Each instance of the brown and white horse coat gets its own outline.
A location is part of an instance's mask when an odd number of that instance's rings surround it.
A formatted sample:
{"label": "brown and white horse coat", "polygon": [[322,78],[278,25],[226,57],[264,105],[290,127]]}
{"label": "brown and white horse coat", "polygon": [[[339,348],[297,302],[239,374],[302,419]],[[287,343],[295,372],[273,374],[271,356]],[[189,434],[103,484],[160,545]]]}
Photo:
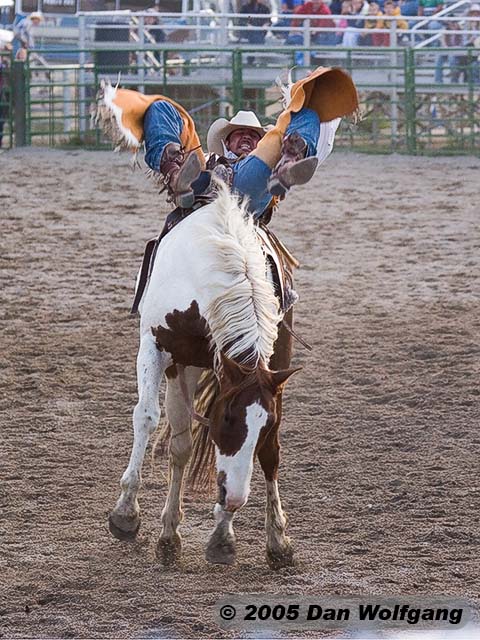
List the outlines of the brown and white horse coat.
{"label": "brown and white horse coat", "polygon": [[157,427],[160,418],[159,389],[164,373],[167,380],[165,407],[170,430],[168,496],[162,515],[162,529],[159,545],[160,556],[166,560],[177,555],[181,545],[178,527],[182,517],[181,510],[184,472],[192,451],[191,413],[196,387],[202,371],[213,368],[219,382],[219,391],[211,406],[209,434],[215,446],[218,488],[218,500],[214,510],[216,524],[207,548],[207,559],[213,562],[233,563],[235,554],[232,522],[235,511],[247,502],[255,453],[259,459],[267,481],[267,554],[271,563],[277,566],[291,561],[290,545],[285,533],[286,520],[281,506],[277,483],[279,456],[278,429],[280,424],[282,387],[293,371],[287,369],[290,358],[290,337],[279,324],[282,318],[265,258],[252,221],[226,188],[221,188],[217,200],[203,207],[187,218],[163,239],[140,309],[140,346],[137,359],[137,372],[139,399],[133,414],[134,440],[130,461],[121,481],[121,494],[110,516],[110,530],[118,537],[134,536],[140,523],[137,496],[141,480],[141,469],[149,437]]}

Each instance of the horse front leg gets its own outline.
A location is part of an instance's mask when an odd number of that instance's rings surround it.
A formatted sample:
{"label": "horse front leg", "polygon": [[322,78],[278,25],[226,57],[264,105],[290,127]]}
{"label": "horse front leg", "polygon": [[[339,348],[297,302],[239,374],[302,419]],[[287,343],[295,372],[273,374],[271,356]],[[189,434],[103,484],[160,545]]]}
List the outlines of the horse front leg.
{"label": "horse front leg", "polygon": [[225,511],[222,496],[222,489],[219,485],[219,497],[214,509],[215,526],[209,538],[206,550],[206,560],[213,564],[224,564],[231,565],[235,563],[236,554],[235,537],[233,526],[233,520],[235,512]]}
{"label": "horse front leg", "polygon": [[137,358],[137,378],[139,399],[133,413],[134,440],[129,463],[120,481],[121,494],[114,508],[109,517],[109,527],[112,534],[119,539],[127,539],[135,537],[140,525],[140,511],[137,496],[141,483],[141,470],[149,438],[158,426],[160,416],[159,391],[163,373],[172,360],[169,355],[157,349],[154,338],[150,333],[146,333],[141,338],[140,346]]}
{"label": "horse front leg", "polygon": [[258,453],[258,458],[266,479],[266,492],[267,496],[265,525],[266,531],[266,546],[267,562],[271,568],[278,569],[293,564],[293,550],[290,538],[286,535],[287,517],[282,507],[278,487],[278,471],[280,459],[279,429],[281,418],[281,405],[282,401],[281,394],[277,398],[278,405],[277,414],[277,420]]}
{"label": "horse front leg", "polygon": [[178,532],[178,527],[183,518],[182,504],[183,496],[184,472],[192,451],[191,417],[186,402],[191,406],[196,388],[202,369],[188,366],[184,374],[186,385],[187,399],[182,391],[178,377],[171,376],[167,370],[166,411],[167,417],[170,427],[168,493],[165,505],[161,515],[162,529],[157,547],[157,558],[165,564],[172,564],[181,554],[181,538]]}
{"label": "horse front leg", "polygon": [[[215,564],[234,564],[236,557],[236,542],[233,527],[233,519],[236,512],[247,503],[253,464],[254,449],[249,447],[244,452],[242,447],[234,456],[223,456],[217,451],[216,461],[217,465],[217,484],[218,488],[217,499],[213,512],[215,523],[214,528],[209,538],[206,550],[206,561]],[[230,475],[230,483],[227,481]]]}

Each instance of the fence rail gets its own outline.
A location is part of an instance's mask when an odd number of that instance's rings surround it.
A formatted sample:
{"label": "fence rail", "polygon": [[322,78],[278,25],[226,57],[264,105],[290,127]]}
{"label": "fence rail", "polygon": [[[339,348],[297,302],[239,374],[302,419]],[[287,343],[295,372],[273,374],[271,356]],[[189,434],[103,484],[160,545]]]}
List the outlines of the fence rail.
{"label": "fence rail", "polygon": [[13,143],[13,119],[12,94],[13,80],[11,77],[12,68],[10,64],[10,55],[6,53],[0,52],[0,147],[11,147]]}
{"label": "fence rail", "polygon": [[[144,11],[132,12],[128,11],[80,12],[73,18],[69,18],[69,26],[64,27],[57,20],[35,30],[44,45],[50,41],[79,42],[86,46],[109,37],[120,42],[126,42],[130,39],[143,42],[149,39],[157,40],[160,31],[167,42],[176,42],[219,46],[241,44],[250,41],[259,43],[255,36],[265,35],[267,46],[288,43],[288,36],[300,41],[305,46],[321,41],[329,45],[342,43],[342,34],[353,29],[358,36],[381,34],[389,36],[387,46],[396,47],[398,38],[413,47],[437,44],[443,33],[448,33],[449,25],[455,24],[455,33],[478,37],[480,33],[479,18],[468,14],[468,10],[475,5],[469,0],[458,0],[430,17],[387,15],[377,16],[361,15],[307,15],[276,13],[265,15],[237,13],[217,12],[208,10],[179,13],[153,13]],[[374,22],[383,23],[384,27],[372,28]],[[362,37],[355,45],[361,45]],[[330,35],[329,43],[324,41]],[[70,26],[73,19],[75,26]],[[364,22],[369,22],[368,29]]]}
{"label": "fence rail", "polygon": [[108,144],[90,122],[90,109],[102,78],[116,83],[120,72],[122,86],[168,95],[184,105],[194,116],[200,135],[204,139],[209,125],[216,117],[233,115],[238,109],[254,109],[263,122],[273,122],[281,109],[278,89],[274,84],[275,77],[293,65],[293,80],[305,76],[310,65],[341,66],[352,75],[359,90],[363,118],[357,124],[345,119],[337,135],[336,146],[373,152],[440,153],[480,153],[480,82],[478,60],[471,48],[425,50],[372,48],[368,50],[320,47],[303,47],[293,50],[287,47],[248,47],[236,48],[164,46],[154,47],[151,43],[137,46],[89,48],[63,51],[74,60],[67,64],[40,64],[36,56],[45,53],[41,50],[29,52],[26,63],[13,63],[10,81],[16,74],[15,107],[16,131],[11,130],[12,109],[5,121],[6,134],[20,144],[59,146],[79,144],[101,149]]}

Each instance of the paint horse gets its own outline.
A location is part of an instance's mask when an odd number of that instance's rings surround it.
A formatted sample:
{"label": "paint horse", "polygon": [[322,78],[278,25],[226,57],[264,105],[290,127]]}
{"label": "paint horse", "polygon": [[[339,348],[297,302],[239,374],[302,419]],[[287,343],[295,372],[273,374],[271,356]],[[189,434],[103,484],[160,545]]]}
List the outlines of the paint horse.
{"label": "paint horse", "polygon": [[[215,526],[208,543],[206,557],[212,563],[232,564],[235,559],[234,514],[248,500],[255,453],[265,474],[267,493],[266,518],[267,559],[272,567],[284,566],[292,562],[291,543],[285,533],[286,518],[281,505],[277,482],[279,462],[279,429],[281,418],[283,385],[295,370],[288,369],[291,352],[291,336],[280,322],[282,318],[268,266],[252,221],[226,187],[219,187],[218,199],[196,211],[174,228],[162,241],[141,306],[140,343],[137,361],[137,371],[139,399],[133,414],[134,440],[130,460],[121,480],[121,494],[109,518],[110,531],[118,538],[133,537],[139,528],[140,512],[137,496],[141,482],[141,469],[149,437],[156,429],[160,419],[159,389],[164,373],[167,380],[165,408],[170,431],[168,496],[161,516],[162,528],[156,554],[167,563],[179,556],[182,542],[178,530],[181,521],[184,472],[192,451],[192,404],[199,379],[204,369],[214,369],[219,387],[209,413],[208,435],[215,447],[218,495],[214,510]],[[202,469],[208,457],[193,457],[191,468]]]}

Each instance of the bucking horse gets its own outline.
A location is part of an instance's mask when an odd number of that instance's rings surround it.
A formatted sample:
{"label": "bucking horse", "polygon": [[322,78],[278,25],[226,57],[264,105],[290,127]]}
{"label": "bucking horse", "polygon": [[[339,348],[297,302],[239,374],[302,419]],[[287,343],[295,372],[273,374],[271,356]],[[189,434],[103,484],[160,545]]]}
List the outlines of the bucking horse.
{"label": "bucking horse", "polygon": [[[140,305],[140,344],[137,361],[138,402],[133,413],[134,441],[129,463],[121,479],[121,494],[109,518],[110,531],[118,538],[134,537],[140,525],[139,493],[142,466],[148,441],[158,426],[160,418],[159,392],[162,378],[166,378],[165,410],[169,429],[169,473],[168,494],[161,518],[162,525],[157,555],[167,562],[179,555],[181,548],[180,526],[185,469],[189,461],[196,474],[206,474],[213,458],[207,454],[210,441],[214,447],[218,493],[214,510],[215,526],[207,545],[206,556],[208,562],[230,564],[235,560],[234,514],[247,503],[254,461],[257,456],[266,480],[266,536],[267,558],[271,566],[280,567],[292,563],[292,546],[285,532],[287,520],[281,504],[278,486],[278,473],[280,458],[279,430],[282,414],[282,391],[287,380],[297,369],[289,369],[292,339],[287,322],[291,323],[291,309],[283,322],[280,300],[276,294],[271,262],[267,258],[252,218],[227,187],[219,186],[217,199],[191,214],[164,237]],[[204,370],[212,370],[215,378],[215,392],[206,417],[195,415],[193,403],[199,380]],[[199,440],[193,455],[192,419],[201,421]]]}
{"label": "bucking horse", "polygon": [[[134,440],[130,460],[121,480],[121,494],[109,518],[110,531],[118,538],[134,537],[140,525],[139,493],[142,467],[149,438],[159,425],[161,411],[159,402],[161,379],[166,378],[165,407],[169,456],[168,496],[161,517],[162,525],[157,556],[167,563],[178,557],[181,551],[180,525],[186,465],[190,464],[191,479],[214,477],[216,467],[217,499],[214,509],[215,526],[207,544],[206,557],[209,562],[231,564],[235,559],[234,515],[248,500],[254,460],[257,456],[266,480],[266,546],[268,563],[275,568],[287,565],[293,561],[292,545],[286,534],[286,517],[281,504],[278,485],[280,455],[279,432],[282,414],[282,394],[286,382],[297,369],[289,369],[292,343],[292,309],[285,301],[289,275],[297,263],[270,231],[255,224],[246,200],[241,201],[229,184],[218,179],[211,198],[178,219],[161,238],[155,258],[145,262],[149,276],[138,282],[136,301],[140,315],[140,345],[137,359],[138,401],[133,413]],[[329,155],[341,116],[357,112],[358,98],[352,79],[340,69],[318,69],[305,79],[288,85],[284,91],[285,109],[254,150],[264,168],[282,167],[282,153],[289,157],[290,126],[304,126],[307,138],[315,131],[314,156],[300,160],[295,157],[291,176],[287,166],[283,167],[285,184],[303,184],[309,176],[293,175],[296,168],[312,170]],[[162,99],[183,127],[179,142],[192,151],[184,166],[204,162],[192,119],[182,107],[161,96],[146,96],[135,92],[118,90],[107,86],[97,106],[96,117],[115,141],[139,148],[143,134],[143,115],[147,106]],[[279,177],[270,194],[283,184]]]}

